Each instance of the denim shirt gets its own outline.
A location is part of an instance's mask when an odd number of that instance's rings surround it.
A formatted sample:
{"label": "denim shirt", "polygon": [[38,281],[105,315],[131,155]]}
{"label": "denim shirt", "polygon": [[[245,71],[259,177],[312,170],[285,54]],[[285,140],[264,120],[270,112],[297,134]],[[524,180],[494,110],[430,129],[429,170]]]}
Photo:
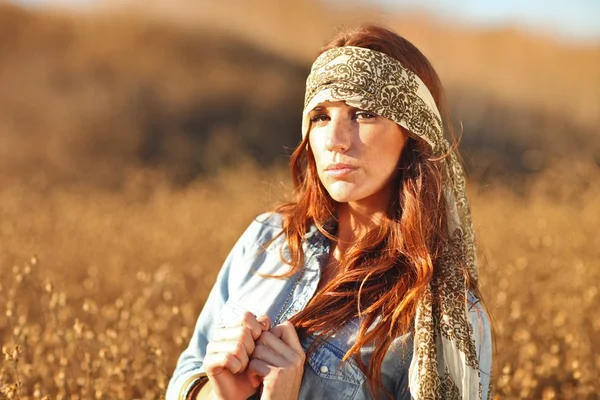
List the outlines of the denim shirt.
{"label": "denim shirt", "polygon": [[[280,250],[287,248],[283,234],[264,249],[266,245],[282,231],[282,217],[275,213],[268,213],[260,216],[253,221],[232,249],[223,266],[201,312],[189,345],[180,356],[167,390],[166,400],[177,400],[181,393],[186,394],[191,385],[190,378],[203,371],[203,361],[208,343],[212,340],[215,327],[228,324],[246,311],[259,315],[268,315],[275,325],[285,321],[295,314],[304,309],[315,293],[321,276],[321,269],[326,265],[329,252],[329,241],[313,226],[306,235],[303,247],[305,254],[304,266],[298,273],[286,279],[278,278],[264,278],[260,274],[281,275],[289,271],[289,266],[282,261]],[[372,399],[370,384],[354,359],[341,362],[344,355],[354,342],[359,326],[358,322],[354,321],[345,326],[332,337],[308,355],[298,399]],[[383,387],[398,399],[411,400],[408,384],[408,370],[412,357],[413,345],[412,338],[408,335],[396,338],[385,355],[381,369]],[[473,296],[469,296],[470,309],[469,314],[474,333],[479,360],[483,399],[487,399],[492,357],[491,333],[488,319],[482,307]],[[374,346],[366,346],[361,349],[361,357],[364,362],[370,361]],[[300,340],[305,352],[316,337],[308,336]],[[389,398],[383,393],[378,393],[377,398]]]}

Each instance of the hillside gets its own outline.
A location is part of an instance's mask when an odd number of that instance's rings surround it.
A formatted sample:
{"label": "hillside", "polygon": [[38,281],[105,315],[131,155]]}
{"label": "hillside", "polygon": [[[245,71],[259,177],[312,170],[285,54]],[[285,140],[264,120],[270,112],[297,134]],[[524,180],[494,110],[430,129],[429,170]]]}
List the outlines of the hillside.
{"label": "hillside", "polygon": [[165,168],[175,181],[183,183],[204,172],[247,156],[264,165],[285,161],[285,149],[297,144],[304,82],[312,57],[337,27],[366,20],[382,21],[414,41],[431,59],[445,82],[456,121],[464,123],[463,151],[468,167],[476,177],[487,180],[518,172],[535,172],[548,166],[558,157],[585,157],[597,163],[600,152],[598,85],[600,81],[599,48],[568,48],[511,31],[482,33],[440,25],[423,17],[398,17],[357,10],[335,13],[315,2],[286,5],[275,2],[259,9],[250,1],[241,1],[228,9],[210,0],[189,9],[176,8],[160,2],[140,10],[122,8],[101,10],[84,16],[54,11],[29,12],[6,4],[0,6],[0,121],[0,166],[4,175],[25,177],[42,173],[42,182],[82,181],[102,186],[121,185],[126,170],[140,168]]}

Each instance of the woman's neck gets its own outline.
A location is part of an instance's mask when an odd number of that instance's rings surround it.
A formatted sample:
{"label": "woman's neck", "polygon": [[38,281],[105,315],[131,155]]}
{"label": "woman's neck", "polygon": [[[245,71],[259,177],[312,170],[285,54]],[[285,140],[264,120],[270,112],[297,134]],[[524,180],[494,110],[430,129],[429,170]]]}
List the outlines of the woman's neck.
{"label": "woman's neck", "polygon": [[[367,233],[374,228],[380,225],[385,215],[385,209],[381,207],[374,208],[368,204],[343,203],[338,206],[337,213],[338,224],[337,233],[338,240],[334,251],[341,256],[349,246],[362,238]],[[342,258],[334,257],[338,259]]]}
{"label": "woman's neck", "polygon": [[379,204],[374,202],[348,203],[340,203],[337,209],[337,241],[331,245],[327,263],[327,267],[323,272],[319,285],[319,289],[323,288],[327,283],[334,279],[336,275],[343,272],[340,261],[342,261],[348,247],[360,239],[371,230],[380,225],[386,213],[385,209],[380,199]]}

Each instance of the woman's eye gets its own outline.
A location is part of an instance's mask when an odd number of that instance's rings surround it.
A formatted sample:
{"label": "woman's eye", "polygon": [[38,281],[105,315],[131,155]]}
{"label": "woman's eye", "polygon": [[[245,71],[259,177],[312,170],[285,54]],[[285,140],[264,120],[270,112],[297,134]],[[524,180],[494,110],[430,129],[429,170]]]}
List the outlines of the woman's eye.
{"label": "woman's eye", "polygon": [[377,116],[376,114],[366,111],[357,111],[356,114],[357,119],[369,119],[376,118]]}
{"label": "woman's eye", "polygon": [[321,122],[325,121],[329,119],[329,116],[326,114],[316,114],[310,118],[310,121],[314,123]]}

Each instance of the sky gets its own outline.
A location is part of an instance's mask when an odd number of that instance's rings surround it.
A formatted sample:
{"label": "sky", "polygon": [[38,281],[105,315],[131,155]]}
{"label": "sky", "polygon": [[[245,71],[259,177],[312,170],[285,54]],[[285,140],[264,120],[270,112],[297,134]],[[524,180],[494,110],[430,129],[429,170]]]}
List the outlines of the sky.
{"label": "sky", "polygon": [[525,29],[553,35],[569,40],[600,42],[600,0],[377,0],[391,10],[396,9],[400,11],[411,8],[430,11],[442,19],[463,21],[469,24],[487,27],[515,26]]}
{"label": "sky", "polygon": [[[412,9],[429,11],[443,20],[454,21],[484,27],[493,27],[514,26],[519,28],[557,37],[568,41],[600,43],[600,0],[353,0],[363,5],[377,4],[392,12],[401,12]],[[76,7],[86,7],[103,0],[13,0],[14,2],[29,6],[58,4]],[[339,3],[348,4],[348,0],[326,0],[332,3]]]}

